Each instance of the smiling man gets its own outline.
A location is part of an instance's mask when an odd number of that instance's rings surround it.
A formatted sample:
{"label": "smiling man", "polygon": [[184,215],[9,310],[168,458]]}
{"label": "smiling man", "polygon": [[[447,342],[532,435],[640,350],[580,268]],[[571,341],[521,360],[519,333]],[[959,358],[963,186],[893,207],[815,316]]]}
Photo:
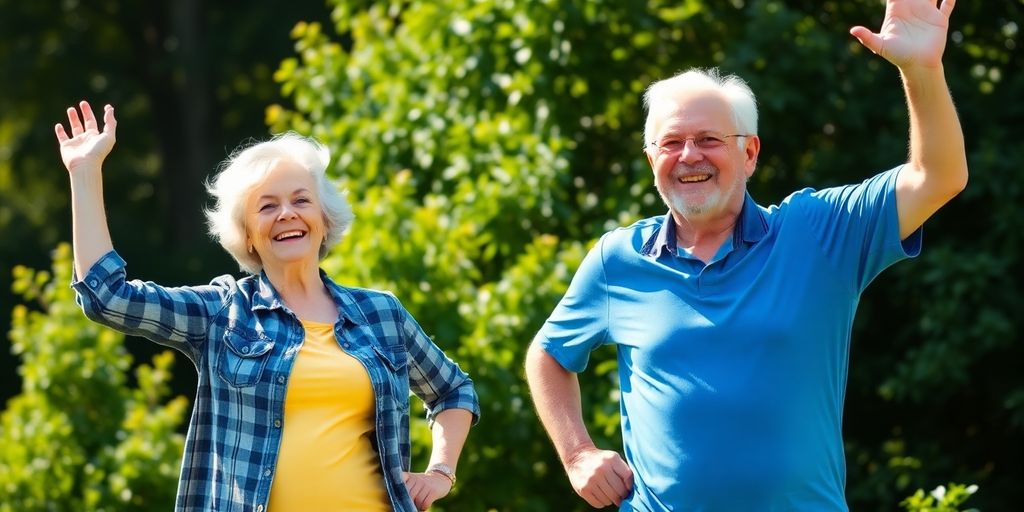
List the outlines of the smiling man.
{"label": "smiling man", "polygon": [[[880,33],[857,26],[850,31],[861,43],[896,66],[901,73],[910,113],[910,154],[907,162],[852,186],[794,192],[778,205],[760,207],[746,191],[746,182],[755,171],[760,145],[755,97],[742,79],[712,70],[690,70],[649,86],[644,99],[648,109],[644,150],[668,213],[607,233],[584,260],[562,300],[537,335],[527,355],[527,375],[539,415],[551,437],[576,492],[593,507],[615,505],[624,510],[751,511],[845,511],[845,463],[841,431],[851,329],[860,294],[879,273],[897,261],[920,253],[922,223],[966,186],[967,166],[962,133],[944,77],[942,57],[953,1],[889,0]],[[617,346],[624,455],[596,447],[583,424],[577,373],[586,369],[590,351],[605,343]]]}

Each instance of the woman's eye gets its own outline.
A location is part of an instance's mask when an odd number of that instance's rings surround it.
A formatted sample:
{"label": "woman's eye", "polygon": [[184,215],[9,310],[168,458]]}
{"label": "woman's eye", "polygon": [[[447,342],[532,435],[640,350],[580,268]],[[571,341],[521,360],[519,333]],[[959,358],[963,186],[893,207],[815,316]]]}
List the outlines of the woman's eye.
{"label": "woman's eye", "polygon": [[271,203],[269,203],[262,205],[257,211],[262,212],[267,211],[275,206]]}
{"label": "woman's eye", "polygon": [[311,202],[310,199],[302,197],[303,198],[298,198],[296,201],[296,203],[309,203]]}

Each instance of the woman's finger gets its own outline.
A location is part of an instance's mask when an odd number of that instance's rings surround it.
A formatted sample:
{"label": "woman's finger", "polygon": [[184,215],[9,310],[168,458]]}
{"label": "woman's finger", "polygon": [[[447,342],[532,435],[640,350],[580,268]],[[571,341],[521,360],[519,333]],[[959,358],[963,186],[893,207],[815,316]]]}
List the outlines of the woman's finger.
{"label": "woman's finger", "polygon": [[72,137],[76,136],[83,133],[83,129],[77,110],[73,107],[69,107],[67,111],[69,122],[71,129],[71,133]]}
{"label": "woman's finger", "polygon": [[431,491],[426,494],[423,498],[419,506],[420,510],[428,510],[432,506],[433,502],[440,498],[441,496],[439,491]]}
{"label": "woman's finger", "polygon": [[69,138],[62,124],[59,123],[55,125],[55,132],[59,143],[62,144],[70,139]]}
{"label": "woman's finger", "polygon": [[79,103],[85,130],[90,131],[88,130],[98,131],[97,122],[92,108],[87,101],[84,100]]}
{"label": "woman's finger", "polygon": [[103,132],[108,134],[115,137],[116,131],[116,127],[117,123],[114,114],[114,108],[110,104],[104,106],[104,127]]}
{"label": "woman's finger", "polygon": [[425,510],[426,508],[424,505],[424,499],[427,493],[425,487],[419,479],[417,479],[417,484],[415,487],[415,493],[413,494],[411,493],[414,503],[418,510]]}

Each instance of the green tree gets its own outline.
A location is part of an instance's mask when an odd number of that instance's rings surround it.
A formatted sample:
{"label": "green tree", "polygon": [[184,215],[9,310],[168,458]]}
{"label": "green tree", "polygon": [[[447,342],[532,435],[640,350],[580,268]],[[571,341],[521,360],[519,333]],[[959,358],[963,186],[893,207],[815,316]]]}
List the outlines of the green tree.
{"label": "green tree", "polygon": [[[333,28],[311,23],[295,27],[296,57],[285,60],[274,75],[295,107],[269,106],[266,117],[274,132],[292,128],[327,141],[336,157],[335,170],[352,194],[358,219],[344,242],[324,265],[343,282],[392,289],[448,352],[470,371],[482,396],[483,422],[470,435],[458,492],[439,505],[450,510],[582,510],[532,411],[520,370],[526,346],[565,288],[586,249],[601,232],[643,216],[664,213],[640,149],[643,118],[639,97],[648,83],[690,66],[716,66],[748,78],[760,101],[763,151],[749,188],[761,203],[773,202],[799,187],[851,183],[906,159],[906,113],[897,71],[861,48],[846,32],[852,24],[878,25],[883,13],[877,1],[615,1],[396,0],[388,2],[331,1]],[[926,254],[889,272],[865,295],[855,332],[846,421],[850,503],[854,509],[892,509],[913,489],[940,478],[980,482],[979,504],[1000,508],[1018,502],[1024,409],[1024,377],[1019,370],[1021,285],[1011,268],[1020,260],[1022,188],[1009,178],[1024,152],[1013,141],[1010,128],[1021,118],[1022,64],[1017,47],[1020,3],[959,5],[946,55],[946,72],[962,114],[972,166],[971,188],[928,224]],[[598,350],[583,381],[587,421],[600,444],[615,447],[618,433],[614,352]],[[425,426],[415,423],[416,459],[425,461]]]}
{"label": "green tree", "polygon": [[[0,0],[0,77],[0,154],[0,280],[0,304],[10,303],[10,269],[17,263],[40,268],[49,265],[48,251],[70,236],[70,213],[67,174],[61,164],[52,125],[66,120],[65,108],[85,98],[99,108],[106,102],[116,106],[121,129],[117,149],[105,168],[106,199],[113,238],[135,274],[163,283],[197,283],[234,268],[232,260],[206,235],[201,212],[207,198],[201,183],[240,141],[266,133],[262,109],[279,96],[271,74],[279,61],[293,51],[288,32],[299,19],[327,19],[322,0],[296,0],[281,10],[279,2],[265,0],[246,2],[185,0],[157,3],[108,0],[82,1],[42,0],[31,2]],[[4,349],[0,355],[0,399],[7,399],[18,386],[13,360]],[[140,343],[130,347],[133,354],[147,358],[157,351],[152,345]],[[174,388],[184,390],[195,387],[194,376],[180,374]],[[10,308],[0,308],[0,332],[8,331]]]}
{"label": "green tree", "polygon": [[22,393],[10,400],[0,419],[0,511],[146,511],[172,508],[184,442],[179,430],[189,402],[183,396],[170,397],[169,383],[173,356],[168,350],[155,357],[150,365],[140,365],[135,372],[135,386],[128,384],[132,360],[123,346],[124,336],[89,321],[75,303],[74,291],[68,286],[72,275],[71,249],[66,243],[56,249],[51,272],[15,267],[13,288],[27,301],[36,302],[37,310],[20,304],[14,308],[10,337],[14,353],[21,358]]}

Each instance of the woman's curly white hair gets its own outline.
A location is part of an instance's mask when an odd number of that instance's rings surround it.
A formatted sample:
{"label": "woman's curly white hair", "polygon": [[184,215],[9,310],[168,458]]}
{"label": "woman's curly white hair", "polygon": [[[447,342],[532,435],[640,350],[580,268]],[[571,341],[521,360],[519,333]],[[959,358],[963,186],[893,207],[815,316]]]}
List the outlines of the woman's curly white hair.
{"label": "woman's curly white hair", "polygon": [[261,272],[263,265],[257,253],[248,251],[248,238],[245,223],[245,205],[252,190],[280,160],[288,160],[307,170],[314,178],[316,193],[322,206],[325,222],[325,236],[319,251],[319,256],[322,260],[332,247],[338,243],[354,218],[351,207],[344,194],[325,174],[330,160],[329,150],[315,139],[288,132],[276,136],[269,140],[239,147],[219,166],[220,170],[206,185],[208,191],[215,200],[214,208],[205,210],[210,233],[238,263],[242,271],[254,274]]}

